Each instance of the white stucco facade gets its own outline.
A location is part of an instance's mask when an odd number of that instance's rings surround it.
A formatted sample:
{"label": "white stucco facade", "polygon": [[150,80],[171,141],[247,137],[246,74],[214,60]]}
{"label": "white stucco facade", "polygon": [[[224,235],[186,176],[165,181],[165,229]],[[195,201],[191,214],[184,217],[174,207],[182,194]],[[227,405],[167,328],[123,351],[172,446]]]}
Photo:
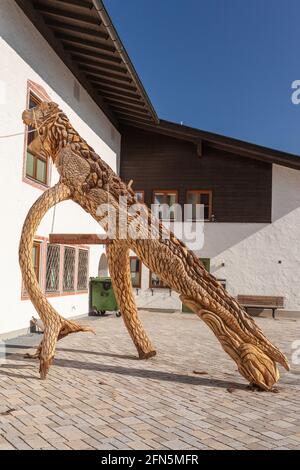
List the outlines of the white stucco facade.
{"label": "white stucco facade", "polygon": [[[239,294],[285,296],[285,311],[300,311],[300,297],[298,284],[300,277],[300,247],[299,243],[300,225],[300,172],[283,166],[273,165],[272,200],[272,223],[268,224],[240,223],[204,223],[204,245],[202,249],[196,252],[200,258],[210,258],[211,273],[219,279],[226,279],[226,286],[229,292],[235,296]],[[142,281],[141,286],[136,297],[139,307],[152,308],[181,309],[181,303],[178,297],[174,292],[170,293],[169,289],[149,288],[149,270],[142,265]]]}
{"label": "white stucco facade", "polygon": [[[69,117],[74,126],[96,151],[115,171],[118,167],[121,136],[84,89],[80,86],[80,99],[76,98],[74,92],[75,79],[73,75],[15,3],[10,0],[0,0],[0,55],[1,59],[0,80],[0,136],[25,131],[20,115],[26,106],[28,81],[42,87],[52,100],[58,103]],[[6,139],[0,139],[0,157],[1,161],[0,184],[0,203],[2,220],[0,233],[1,251],[0,278],[1,299],[0,334],[22,329],[28,327],[30,318],[35,312],[30,300],[21,300],[21,275],[18,262],[18,245],[23,222],[27,212],[32,204],[41,194],[41,190],[23,181],[24,135]],[[57,233],[100,233],[101,229],[95,221],[78,206],[71,202],[65,202],[58,206],[54,218],[54,210],[50,211],[42,222],[37,235],[41,237],[48,237],[52,230]],[[88,310],[88,294],[51,297],[50,301],[59,312],[67,317],[85,314]],[[101,247],[90,247],[90,275],[97,275],[100,256],[103,251]],[[51,185],[55,184],[58,178],[56,170],[52,168]]]}

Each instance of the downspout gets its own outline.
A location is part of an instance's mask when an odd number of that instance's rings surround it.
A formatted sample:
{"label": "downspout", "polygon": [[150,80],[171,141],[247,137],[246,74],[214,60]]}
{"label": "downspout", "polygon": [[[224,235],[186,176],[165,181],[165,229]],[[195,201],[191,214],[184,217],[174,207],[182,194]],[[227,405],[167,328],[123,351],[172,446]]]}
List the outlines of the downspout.
{"label": "downspout", "polygon": [[159,124],[159,119],[147,94],[140,80],[130,59],[121,41],[103,4],[102,0],[92,0],[94,6],[99,16],[101,21],[104,25],[107,30],[109,35],[115,46],[117,51],[119,54],[126,67],[128,72],[140,93],[142,95],[150,109],[153,118],[155,122],[155,124]]}

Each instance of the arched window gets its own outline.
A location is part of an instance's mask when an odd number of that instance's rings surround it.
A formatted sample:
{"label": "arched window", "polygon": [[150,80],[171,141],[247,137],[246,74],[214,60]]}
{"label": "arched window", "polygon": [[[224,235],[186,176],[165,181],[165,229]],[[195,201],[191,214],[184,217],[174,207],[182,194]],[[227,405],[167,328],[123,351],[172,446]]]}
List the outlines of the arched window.
{"label": "arched window", "polygon": [[98,276],[100,277],[104,277],[108,276],[108,268],[107,257],[105,253],[102,253],[102,254],[99,261],[98,270]]}

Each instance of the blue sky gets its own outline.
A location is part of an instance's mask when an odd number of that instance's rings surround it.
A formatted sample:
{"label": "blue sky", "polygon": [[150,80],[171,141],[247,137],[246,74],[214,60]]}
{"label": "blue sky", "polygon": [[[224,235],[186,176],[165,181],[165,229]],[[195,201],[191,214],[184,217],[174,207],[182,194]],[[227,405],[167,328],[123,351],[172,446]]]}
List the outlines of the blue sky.
{"label": "blue sky", "polygon": [[291,103],[291,83],[300,78],[300,0],[104,0],[106,7],[160,118],[184,124],[300,155],[300,106]]}

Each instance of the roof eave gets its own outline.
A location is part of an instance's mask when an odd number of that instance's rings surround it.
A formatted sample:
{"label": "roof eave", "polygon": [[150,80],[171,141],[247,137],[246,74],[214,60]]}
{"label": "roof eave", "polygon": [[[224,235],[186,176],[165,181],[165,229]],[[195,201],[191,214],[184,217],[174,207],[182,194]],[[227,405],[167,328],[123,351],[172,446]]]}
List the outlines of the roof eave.
{"label": "roof eave", "polygon": [[138,127],[147,131],[154,132],[171,137],[186,141],[191,142],[197,146],[201,142],[208,148],[216,149],[235,154],[240,156],[262,161],[272,164],[276,164],[288,167],[294,169],[300,170],[300,156],[272,149],[266,147],[225,136],[201,130],[161,119],[158,125],[141,124],[129,121],[123,124],[134,127]]}
{"label": "roof eave", "polygon": [[148,106],[153,118],[155,123],[159,125],[159,119],[155,110],[146,91],[124,46],[118,34],[106,9],[104,5],[102,0],[92,0],[94,6],[100,18],[116,48],[126,67],[136,86],[143,97]]}

